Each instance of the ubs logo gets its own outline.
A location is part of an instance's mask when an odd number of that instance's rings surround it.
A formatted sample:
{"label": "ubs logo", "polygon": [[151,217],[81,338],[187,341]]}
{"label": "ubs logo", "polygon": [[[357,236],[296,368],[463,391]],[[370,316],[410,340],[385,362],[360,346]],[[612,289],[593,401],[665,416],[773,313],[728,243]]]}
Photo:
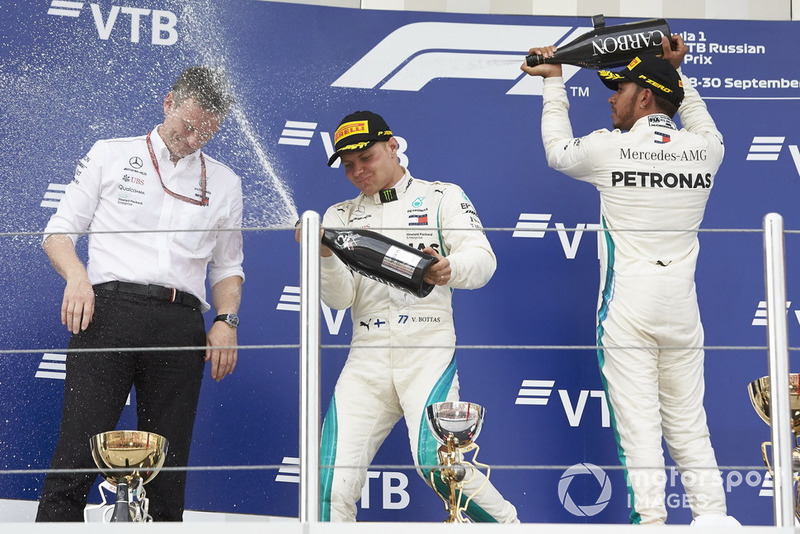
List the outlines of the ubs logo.
{"label": "ubs logo", "polygon": [[138,185],[144,185],[145,181],[141,178],[134,176],[130,176],[126,174],[127,175],[123,175],[123,181],[127,183],[130,183]]}

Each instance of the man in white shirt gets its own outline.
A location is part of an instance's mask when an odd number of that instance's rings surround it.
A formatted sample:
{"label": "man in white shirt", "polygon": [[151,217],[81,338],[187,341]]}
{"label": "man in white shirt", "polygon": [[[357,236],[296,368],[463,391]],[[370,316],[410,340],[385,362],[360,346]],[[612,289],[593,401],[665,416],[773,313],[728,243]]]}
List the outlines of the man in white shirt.
{"label": "man in white shirt", "polygon": [[[46,228],[43,247],[55,269],[66,281],[61,310],[61,322],[71,331],[60,436],[50,467],[59,470],[95,468],[88,442],[93,435],[114,429],[132,386],[135,390],[139,430],[161,434],[170,442],[165,467],[186,467],[205,361],[211,361],[211,377],[218,381],[233,372],[237,359],[237,344],[238,311],[244,277],[241,228],[242,208],[241,180],[231,169],[200,151],[214,135],[234,101],[222,73],[202,66],[184,70],[164,100],[164,122],[144,136],[98,141],[77,166],[74,178]],[[87,494],[96,476],[90,473],[55,472],[46,476],[36,521],[82,521]],[[186,471],[163,471],[147,485],[151,516],[157,521],[181,521],[184,504]],[[204,291],[207,271],[217,315],[206,335],[202,313],[210,308]],[[85,267],[75,251],[75,241],[84,231],[89,233],[88,261]],[[207,347],[203,350],[125,351],[130,348],[165,347]],[[97,352],[80,350],[110,348]]]}

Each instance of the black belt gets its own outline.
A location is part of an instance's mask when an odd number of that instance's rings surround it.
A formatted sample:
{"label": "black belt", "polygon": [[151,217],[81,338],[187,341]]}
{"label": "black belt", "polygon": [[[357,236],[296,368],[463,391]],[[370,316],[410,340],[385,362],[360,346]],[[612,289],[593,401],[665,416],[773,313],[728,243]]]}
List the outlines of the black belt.
{"label": "black belt", "polygon": [[196,297],[189,293],[172,288],[152,284],[148,285],[117,281],[112,281],[92,286],[96,289],[115,291],[143,296],[150,298],[172,302],[201,310],[201,301]]}

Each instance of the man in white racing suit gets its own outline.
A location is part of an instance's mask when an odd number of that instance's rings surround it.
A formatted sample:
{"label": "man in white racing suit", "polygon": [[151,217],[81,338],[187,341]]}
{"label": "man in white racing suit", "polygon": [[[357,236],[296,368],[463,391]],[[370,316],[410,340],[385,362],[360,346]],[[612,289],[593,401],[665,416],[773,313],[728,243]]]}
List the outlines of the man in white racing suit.
{"label": "man in white racing suit", "polygon": [[[560,65],[521,66],[523,71],[544,77],[542,124],[542,137],[549,166],[572,177],[595,185],[601,196],[601,277],[597,321],[598,360],[612,416],[620,460],[627,470],[632,523],[666,523],[664,460],[662,436],[680,472],[696,524],[739,525],[727,512],[724,490],[710,439],[703,402],[704,335],[697,301],[694,278],[699,248],[697,233],[724,149],[721,136],[698,93],[678,70],[688,49],[679,35],[662,39],[663,57],[639,56],[620,72],[599,71],[602,81],[615,92],[610,98],[614,131],[598,130],[580,138],[573,137],[568,111],[569,106]],[[530,52],[552,57],[555,47],[533,48]],[[672,119],[677,110],[684,128],[678,129]]]}
{"label": "man in white racing suit", "polygon": [[[431,403],[458,400],[458,380],[454,350],[456,340],[451,305],[452,289],[476,289],[486,284],[496,269],[496,259],[473,206],[462,190],[456,184],[418,180],[400,165],[397,152],[400,145],[381,116],[361,110],[344,118],[334,136],[336,150],[328,164],[341,157],[347,178],[362,192],[355,198],[329,207],[322,220],[325,228],[370,228],[435,256],[439,260],[426,271],[425,281],[436,287],[423,299],[350,271],[326,246],[321,249],[321,295],[326,305],[336,309],[351,308],[353,327],[351,350],[338,380],[323,426],[320,464],[337,466],[321,470],[321,519],[325,521],[353,521],[370,462],[396,422],[404,416],[415,465],[438,465],[438,445],[428,426],[424,409]],[[484,486],[467,505],[466,514],[474,521],[518,522],[515,507],[505,500],[484,476],[476,471],[476,476],[465,488],[465,499]],[[437,492],[445,498],[450,494],[435,469],[433,483]],[[418,469],[418,473],[431,485],[431,467]]]}

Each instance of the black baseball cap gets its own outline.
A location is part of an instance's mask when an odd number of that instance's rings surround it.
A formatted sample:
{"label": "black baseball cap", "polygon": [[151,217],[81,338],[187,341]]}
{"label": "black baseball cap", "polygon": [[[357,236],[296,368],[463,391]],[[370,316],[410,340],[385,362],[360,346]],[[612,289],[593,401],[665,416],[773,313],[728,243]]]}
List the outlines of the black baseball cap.
{"label": "black baseball cap", "polygon": [[379,114],[368,111],[356,111],[342,119],[334,135],[334,143],[335,151],[329,159],[327,165],[330,166],[340,157],[342,152],[366,150],[377,142],[387,141],[394,135],[385,121]]}
{"label": "black baseball cap", "polygon": [[684,89],[680,74],[668,61],[653,55],[645,55],[634,58],[625,69],[615,72],[604,70],[599,71],[598,75],[607,87],[616,91],[620,82],[625,81],[630,81],[642,87],[650,89],[655,95],[663,97],[678,107],[684,98]]}

